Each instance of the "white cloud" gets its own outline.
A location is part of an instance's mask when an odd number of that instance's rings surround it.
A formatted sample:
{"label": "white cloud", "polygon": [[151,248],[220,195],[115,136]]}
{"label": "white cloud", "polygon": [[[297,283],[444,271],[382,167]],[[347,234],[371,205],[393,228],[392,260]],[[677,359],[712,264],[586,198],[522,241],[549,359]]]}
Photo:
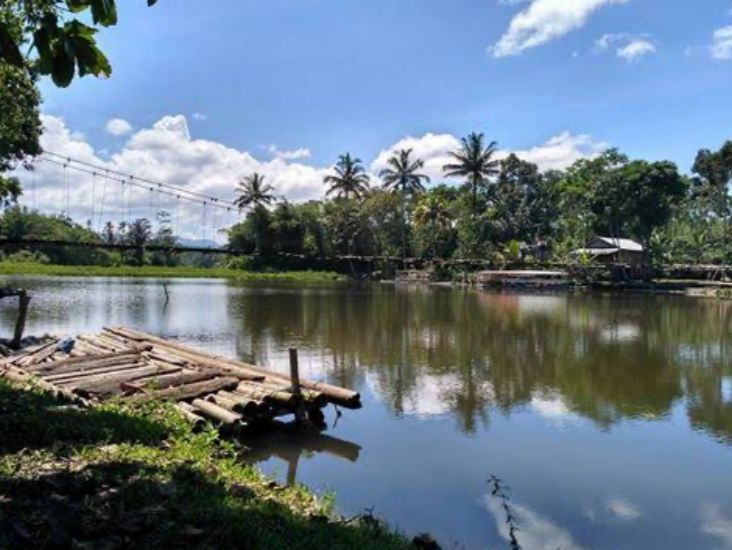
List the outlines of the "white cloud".
{"label": "white cloud", "polygon": [[107,132],[115,136],[123,136],[128,134],[132,132],[133,128],[130,123],[123,119],[119,118],[113,118],[108,121],[105,128]]}
{"label": "white cloud", "polygon": [[197,111],[192,114],[192,117],[194,120],[203,121],[208,119],[208,115],[206,113],[200,112]]}
{"label": "white cloud", "polygon": [[639,40],[635,40],[622,47],[617,50],[617,56],[624,59],[630,63],[634,62],[642,57],[656,52],[656,47],[650,41],[640,39]]}
{"label": "white cloud", "polygon": [[[225,200],[234,200],[236,185],[240,178],[255,171],[262,173],[275,188],[277,194],[292,200],[304,200],[322,197],[325,187],[322,182],[326,169],[276,158],[266,162],[256,158],[248,152],[235,149],[216,142],[192,137],[185,116],[165,116],[149,128],[142,129],[132,134],[122,149],[108,157],[103,156],[80,134],[73,133],[61,118],[42,114],[44,129],[41,141],[44,150],[134,176],[177,186]],[[179,213],[179,229],[183,237],[201,237],[202,205],[183,201],[143,189],[126,186],[125,196],[121,194],[123,187],[113,182],[104,183],[105,179],[44,162],[39,162],[34,176],[22,170],[17,173],[24,185],[23,203],[49,213],[67,212],[74,220],[84,223],[91,217],[93,197],[95,202],[93,225],[97,228],[110,219],[115,222],[140,217],[150,217],[153,210],[163,209]],[[205,234],[210,239],[213,235],[215,211],[217,228],[234,220],[235,214],[208,207]]]}
{"label": "white cloud", "polygon": [[704,503],[700,509],[700,516],[702,521],[701,530],[702,532],[718,539],[722,544],[724,548],[732,548],[732,519],[724,515],[721,508],[718,504]]}
{"label": "white cloud", "polygon": [[[518,529],[517,535],[518,541],[522,548],[537,550],[554,550],[560,548],[564,550],[578,550],[582,548],[573,538],[571,532],[537,513],[526,506],[513,502],[511,507]],[[509,527],[506,521],[506,513],[499,498],[491,496],[485,496],[486,507],[493,517],[498,531],[505,541],[509,541]]]}
{"label": "white cloud", "polygon": [[521,159],[537,164],[543,170],[563,170],[581,158],[594,158],[609,147],[607,143],[594,140],[587,134],[574,135],[566,131],[551,138],[542,145],[523,150],[512,151]]}
{"label": "white cloud", "polygon": [[[608,148],[608,144],[594,140],[587,134],[574,135],[566,131],[551,138],[541,145],[521,150],[498,150],[496,158],[504,158],[512,152],[524,160],[537,164],[541,170],[562,169],[566,168],[581,158],[592,158]],[[406,137],[388,148],[381,151],[370,166],[371,172],[376,173],[387,166],[388,159],[399,149],[412,149],[414,157],[422,159],[426,165],[422,171],[432,179],[433,183],[447,180],[443,175],[443,166],[452,160],[449,153],[460,146],[460,139],[453,135],[428,133],[420,137]]]}
{"label": "white cloud", "polygon": [[494,58],[499,58],[517,55],[528,49],[539,46],[565,35],[584,26],[590,16],[596,11],[606,5],[627,3],[627,0],[533,0],[531,5],[514,16],[510,23],[509,27],[496,44],[489,49]]}
{"label": "white cloud", "polygon": [[638,519],[641,517],[641,513],[637,507],[629,501],[618,498],[607,500],[606,506],[607,510],[616,518],[623,521],[633,521]]}
{"label": "white cloud", "polygon": [[656,52],[656,47],[648,34],[639,34],[617,33],[615,34],[605,34],[595,42],[595,51],[599,53],[606,51],[612,47],[615,47],[615,55],[629,63],[634,62],[645,56]]}
{"label": "white cloud", "polygon": [[732,59],[732,25],[715,30],[713,37],[713,43],[711,47],[711,53],[713,58],[720,60],[727,60]]}
{"label": "white cloud", "polygon": [[301,148],[293,150],[281,150],[275,145],[270,145],[265,148],[269,153],[277,158],[285,160],[295,160],[307,158],[310,158],[312,154],[309,148]]}
{"label": "white cloud", "polygon": [[428,133],[420,137],[407,136],[390,147],[381,151],[371,165],[371,171],[376,173],[387,167],[388,159],[397,151],[403,149],[412,149],[414,158],[422,159],[425,165],[422,171],[434,181],[443,181],[443,166],[450,161],[449,152],[454,150],[460,146],[460,139],[450,134],[438,134]]}

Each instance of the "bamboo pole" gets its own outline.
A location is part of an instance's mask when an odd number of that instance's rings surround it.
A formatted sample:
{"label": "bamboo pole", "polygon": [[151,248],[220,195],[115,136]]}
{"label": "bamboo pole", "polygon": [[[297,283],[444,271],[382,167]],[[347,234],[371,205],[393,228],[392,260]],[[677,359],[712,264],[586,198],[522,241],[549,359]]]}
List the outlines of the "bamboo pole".
{"label": "bamboo pole", "polygon": [[80,379],[92,377],[109,373],[122,372],[138,368],[142,363],[132,360],[121,363],[116,363],[112,365],[93,368],[89,368],[70,371],[58,373],[53,371],[49,374],[37,374],[45,380],[51,382],[55,382],[68,379]]}
{"label": "bamboo pole", "polygon": [[138,353],[123,353],[110,354],[105,356],[87,356],[45,363],[34,368],[29,368],[28,370],[40,376],[51,375],[77,371],[91,370],[104,367],[120,365],[130,363],[139,362],[141,358]]}
{"label": "bamboo pole", "polygon": [[205,419],[197,414],[198,409],[197,409],[188,403],[182,401],[176,404],[176,408],[181,412],[188,422],[192,424],[195,431],[201,428],[205,425],[206,421]]}
{"label": "bamboo pole", "polygon": [[208,417],[218,421],[224,424],[234,424],[239,423],[242,419],[241,415],[228,410],[216,404],[209,401],[198,398],[192,401],[192,405],[198,409],[203,414]]}
{"label": "bamboo pole", "polygon": [[55,397],[63,399],[80,405],[87,406],[88,402],[80,396],[75,394],[71,391],[52,384],[14,367],[7,367],[6,370],[0,370],[0,376],[13,382],[20,383],[36,387],[51,394]]}
{"label": "bamboo pole", "polygon": [[238,379],[231,377],[218,377],[213,379],[194,383],[171,387],[143,394],[138,394],[131,397],[131,401],[138,401],[142,402],[157,399],[165,400],[175,398],[180,400],[187,399],[196,398],[209,393],[213,393],[223,389],[231,389],[236,387],[239,382]]}

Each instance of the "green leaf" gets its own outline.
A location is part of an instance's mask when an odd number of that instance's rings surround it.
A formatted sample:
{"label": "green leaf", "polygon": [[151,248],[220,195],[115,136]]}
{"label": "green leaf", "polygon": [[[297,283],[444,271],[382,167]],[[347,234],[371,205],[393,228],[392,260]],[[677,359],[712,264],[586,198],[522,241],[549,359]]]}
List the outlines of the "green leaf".
{"label": "green leaf", "polygon": [[53,60],[53,65],[51,75],[54,84],[60,87],[67,87],[71,82],[74,76],[75,68],[74,58],[68,56],[66,50],[60,46],[56,51]]}
{"label": "green leaf", "polygon": [[0,59],[12,65],[20,67],[23,65],[23,58],[18,46],[9,29],[4,22],[0,21]]}
{"label": "green leaf", "polygon": [[100,24],[104,26],[111,26],[117,24],[117,13],[114,0],[92,0],[91,5],[92,17],[95,24]]}

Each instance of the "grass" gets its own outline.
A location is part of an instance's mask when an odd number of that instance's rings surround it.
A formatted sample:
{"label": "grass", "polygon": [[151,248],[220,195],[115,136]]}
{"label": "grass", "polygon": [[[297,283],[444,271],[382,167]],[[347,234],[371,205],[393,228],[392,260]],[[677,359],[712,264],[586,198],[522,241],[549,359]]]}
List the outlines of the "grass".
{"label": "grass", "polygon": [[408,540],[368,514],[349,520],[334,515],[332,497],[318,497],[303,486],[283,487],[268,479],[257,469],[238,460],[239,448],[234,442],[220,439],[213,427],[196,434],[173,407],[159,402],[136,407],[114,402],[87,409],[71,408],[35,388],[20,388],[0,379],[0,547],[147,548],[361,548],[398,549],[414,547]]}
{"label": "grass", "polygon": [[278,281],[312,283],[343,281],[346,277],[333,272],[307,271],[267,272],[254,272],[225,268],[210,268],[146,266],[141,267],[127,266],[60,265],[36,263],[0,262],[0,275],[80,276],[113,277],[185,278],[222,278],[240,281]]}

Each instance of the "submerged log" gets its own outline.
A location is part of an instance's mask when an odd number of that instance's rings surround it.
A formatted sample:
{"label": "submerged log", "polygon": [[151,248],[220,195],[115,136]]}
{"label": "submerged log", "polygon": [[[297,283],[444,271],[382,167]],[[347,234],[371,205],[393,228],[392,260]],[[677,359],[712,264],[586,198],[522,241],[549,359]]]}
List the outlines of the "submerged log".
{"label": "submerged log", "polygon": [[223,389],[231,389],[236,387],[239,382],[238,379],[231,377],[218,377],[213,379],[189,384],[182,385],[154,391],[148,393],[135,395],[130,398],[134,401],[146,401],[156,399],[166,400],[174,398],[179,400],[196,398],[209,393],[214,393]]}

